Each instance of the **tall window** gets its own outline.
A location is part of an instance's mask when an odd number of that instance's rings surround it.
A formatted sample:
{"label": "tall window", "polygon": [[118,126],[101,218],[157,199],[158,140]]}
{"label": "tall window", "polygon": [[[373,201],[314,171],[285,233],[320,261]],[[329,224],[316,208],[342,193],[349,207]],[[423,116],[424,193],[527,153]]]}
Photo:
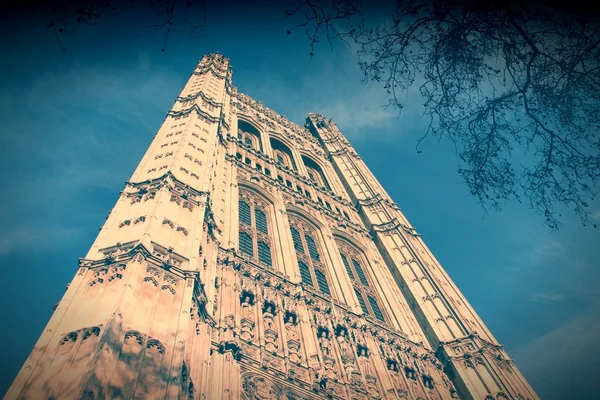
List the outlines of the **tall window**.
{"label": "tall window", "polygon": [[365,269],[364,257],[357,250],[343,242],[337,240],[337,243],[342,261],[346,271],[351,281],[361,309],[365,315],[372,316],[385,323],[385,317],[380,307],[377,295],[371,284]]}
{"label": "tall window", "polygon": [[291,233],[294,247],[297,256],[300,275],[303,283],[306,286],[312,287],[327,295],[331,295],[330,287],[328,281],[325,265],[321,262],[321,257],[317,242],[317,238],[316,231],[302,220],[292,217],[290,220]]}
{"label": "tall window", "polygon": [[268,216],[269,206],[263,201],[251,192],[240,191],[239,206],[239,251],[247,256],[268,266],[272,266],[272,242],[270,234]]}

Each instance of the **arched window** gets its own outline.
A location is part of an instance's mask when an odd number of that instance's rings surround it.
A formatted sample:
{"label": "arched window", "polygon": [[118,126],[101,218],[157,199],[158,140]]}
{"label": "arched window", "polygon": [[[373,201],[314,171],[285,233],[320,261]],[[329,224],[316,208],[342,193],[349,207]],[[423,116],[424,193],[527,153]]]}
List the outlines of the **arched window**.
{"label": "arched window", "polygon": [[316,162],[309,158],[303,155],[302,160],[308,172],[308,176],[311,181],[318,186],[328,188],[326,189],[331,190],[330,186],[326,178],[324,173],[321,168]]}
{"label": "arched window", "polygon": [[262,151],[262,144],[260,138],[260,132],[254,126],[247,122],[243,120],[238,120],[238,130],[237,137],[240,142],[245,145],[261,151]]}
{"label": "arched window", "polygon": [[296,164],[293,157],[292,153],[289,147],[278,139],[271,137],[270,139],[270,143],[273,150],[275,161],[292,169],[296,170]]}
{"label": "arched window", "polygon": [[277,162],[281,164],[290,168],[293,168],[293,163],[292,163],[290,155],[280,150],[276,149],[274,151],[275,158]]}
{"label": "arched window", "polygon": [[321,261],[321,255],[318,245],[317,233],[314,228],[299,218],[290,217],[290,225],[292,240],[297,257],[300,274],[303,284],[317,289],[322,293],[330,296],[331,293],[325,265]]}
{"label": "arched window", "polygon": [[240,191],[239,204],[239,249],[241,253],[270,267],[272,266],[272,244],[269,225],[269,217],[270,207],[261,199],[253,193],[245,191]]}
{"label": "arched window", "polygon": [[370,282],[371,282],[365,269],[366,262],[364,256],[352,246],[338,240],[336,242],[340,251],[341,258],[346,271],[351,281],[361,309],[365,315],[373,316],[379,320],[385,323],[385,317],[379,305],[378,297]]}

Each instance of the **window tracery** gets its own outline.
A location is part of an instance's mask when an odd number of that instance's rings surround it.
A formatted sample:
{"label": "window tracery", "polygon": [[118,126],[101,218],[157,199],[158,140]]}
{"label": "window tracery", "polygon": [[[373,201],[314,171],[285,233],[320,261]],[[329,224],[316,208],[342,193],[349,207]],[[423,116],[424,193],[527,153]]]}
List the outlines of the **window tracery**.
{"label": "window tracery", "polygon": [[271,147],[273,151],[273,155],[276,162],[294,170],[297,170],[296,163],[293,156],[290,148],[285,144],[276,138],[274,137],[270,137],[270,141]]}
{"label": "window tracery", "polygon": [[352,283],[354,291],[358,300],[361,309],[365,315],[373,316],[380,321],[385,322],[385,317],[379,304],[380,302],[377,295],[370,282],[372,281],[365,269],[366,264],[364,255],[352,247],[341,241],[336,241],[344,267]]}
{"label": "window tracery", "polygon": [[323,180],[322,182],[321,176],[317,171],[309,167],[307,167],[309,178],[313,183],[320,187],[324,187]]}
{"label": "window tracery", "polygon": [[260,138],[260,133],[256,127],[249,123],[243,120],[238,120],[238,128],[237,135],[238,141],[242,144],[260,151],[262,151],[262,144]]}
{"label": "window tracery", "polygon": [[240,191],[239,202],[239,249],[241,253],[266,265],[272,268],[272,242],[269,225],[270,212],[270,208],[267,203],[251,192],[244,191]]}
{"label": "window tracery", "polygon": [[312,287],[329,296],[331,295],[331,291],[325,266],[321,260],[321,254],[318,243],[318,238],[316,230],[311,226],[298,218],[290,217],[290,227],[292,239],[298,262],[300,276],[304,285]]}
{"label": "window tracery", "polygon": [[258,149],[257,142],[258,142],[258,138],[253,135],[253,134],[239,130],[238,131],[237,138],[243,144],[252,148]]}
{"label": "window tracery", "polygon": [[277,162],[289,168],[293,168],[293,164],[289,155],[282,151],[278,149],[275,149],[274,152],[275,158]]}
{"label": "window tracery", "polygon": [[320,165],[311,159],[303,155],[302,156],[302,160],[307,170],[308,176],[311,181],[317,186],[327,188],[325,189],[331,190],[331,188]]}

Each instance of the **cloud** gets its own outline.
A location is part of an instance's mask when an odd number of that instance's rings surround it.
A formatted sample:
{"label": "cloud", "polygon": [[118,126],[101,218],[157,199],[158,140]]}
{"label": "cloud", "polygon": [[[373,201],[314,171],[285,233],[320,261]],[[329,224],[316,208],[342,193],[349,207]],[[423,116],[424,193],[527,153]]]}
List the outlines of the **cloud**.
{"label": "cloud", "polygon": [[341,125],[349,127],[352,132],[356,129],[356,135],[360,130],[365,136],[369,132],[363,128],[374,128],[389,124],[395,120],[398,114],[395,110],[389,109],[384,109],[385,99],[381,94],[382,90],[374,85],[365,86],[359,93],[349,98],[337,98],[332,102],[325,106],[320,108],[320,112],[327,117],[340,122]]}
{"label": "cloud", "polygon": [[559,293],[555,293],[552,292],[548,293],[536,293],[532,294],[531,299],[533,301],[541,302],[544,301],[555,301],[562,300],[566,297],[565,296]]}
{"label": "cloud", "polygon": [[532,265],[537,266],[544,266],[549,264],[553,262],[557,259],[561,257],[565,252],[565,246],[561,243],[548,238],[546,238],[538,245],[528,254],[527,258]]}
{"label": "cloud", "polygon": [[[101,66],[73,67],[63,72],[47,72],[37,77],[24,88],[8,84],[0,98],[0,105],[11,106],[0,114],[0,121],[5,129],[3,152],[6,157],[12,154],[27,154],[26,158],[17,158],[14,168],[21,174],[28,174],[27,178],[36,178],[43,172],[45,182],[54,180],[67,183],[71,178],[74,185],[95,183],[104,187],[106,178],[122,166],[123,160],[130,160],[127,156],[130,148],[139,151],[147,147],[153,134],[181,85],[181,79],[172,74],[159,71],[151,74],[142,72],[148,69],[146,60],[141,55],[136,67],[105,68]],[[26,164],[25,159],[48,163],[44,171]],[[164,94],[173,93],[171,99]],[[82,176],[90,177],[86,183]],[[150,119],[148,115],[157,117]]]}
{"label": "cloud", "polygon": [[97,196],[107,192],[116,193],[129,177],[160,124],[182,84],[173,73],[139,73],[146,68],[143,58],[137,65],[106,68],[95,65],[83,67],[75,66],[63,71],[42,73],[21,86],[8,82],[0,96],[0,106],[8,106],[0,114],[0,122],[5,133],[0,151],[0,164],[10,169],[11,178],[6,181],[2,198],[4,207],[0,211],[0,218],[4,223],[0,229],[0,256],[25,249],[34,241],[39,241],[34,247],[46,249],[73,236],[77,231],[65,225],[64,218],[69,209],[85,207],[81,203],[83,194]]}
{"label": "cloud", "polygon": [[600,318],[600,304],[596,304],[573,320],[566,322],[544,335],[522,345],[518,348],[509,352],[515,360],[518,367],[532,385],[540,390],[538,394],[541,398],[563,400],[600,398],[600,382],[597,378],[600,374],[600,365],[597,361],[600,357]]}
{"label": "cloud", "polygon": [[376,136],[378,140],[398,139],[402,137],[420,137],[429,122],[428,118],[422,116],[423,109],[421,105],[423,101],[418,91],[419,81],[414,82],[406,93],[398,93],[398,97],[404,107],[401,111],[390,106],[382,82],[363,82],[364,75],[358,68],[356,55],[349,50],[333,67],[342,70],[337,73],[327,70],[323,72],[319,87],[323,88],[323,99],[316,98],[311,112],[317,111],[334,120],[350,140],[356,139],[361,140]]}
{"label": "cloud", "polygon": [[[350,140],[367,138],[375,133],[381,138],[381,133],[398,123],[398,111],[391,108],[385,108],[388,103],[383,86],[379,83],[362,83],[364,76],[359,67],[356,55],[351,49],[340,47],[334,53],[320,52],[308,67],[303,63],[297,66],[287,64],[281,68],[285,73],[267,76],[263,79],[252,81],[239,89],[245,93],[293,121],[302,125],[308,113],[317,112],[335,121]],[[293,90],[293,96],[289,95]]]}

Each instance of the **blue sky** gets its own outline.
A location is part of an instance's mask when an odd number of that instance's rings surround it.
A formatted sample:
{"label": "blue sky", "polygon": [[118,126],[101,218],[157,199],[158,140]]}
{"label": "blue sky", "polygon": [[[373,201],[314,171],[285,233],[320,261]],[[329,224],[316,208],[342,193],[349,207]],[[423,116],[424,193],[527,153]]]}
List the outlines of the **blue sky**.
{"label": "blue sky", "polygon": [[[409,92],[404,113],[398,118],[393,110],[384,110],[384,91],[376,85],[361,85],[361,74],[351,51],[339,45],[332,51],[322,45],[311,60],[308,45],[301,34],[285,35],[290,23],[280,20],[284,7],[243,9],[209,8],[208,26],[193,39],[182,35],[172,36],[166,53],[161,53],[162,36],[128,14],[111,14],[94,27],[82,29],[66,39],[67,52],[60,51],[43,20],[26,21],[16,18],[0,24],[2,41],[0,65],[0,166],[4,177],[0,215],[1,320],[7,322],[0,334],[5,345],[0,376],[0,396],[4,393],[30,351],[77,268],[77,258],[84,256],[106,217],[196,63],[205,53],[218,51],[230,58],[234,69],[234,84],[242,91],[300,125],[309,112],[320,112],[334,119],[458,285],[543,399],[600,398],[597,360],[600,354],[599,230],[583,227],[575,217],[567,217],[560,232],[551,234],[541,217],[531,215],[525,207],[513,203],[487,217],[459,180],[453,148],[447,143],[428,140],[421,155],[413,148],[428,122],[419,116],[420,98]],[[595,219],[600,221],[600,207],[595,207]]]}

